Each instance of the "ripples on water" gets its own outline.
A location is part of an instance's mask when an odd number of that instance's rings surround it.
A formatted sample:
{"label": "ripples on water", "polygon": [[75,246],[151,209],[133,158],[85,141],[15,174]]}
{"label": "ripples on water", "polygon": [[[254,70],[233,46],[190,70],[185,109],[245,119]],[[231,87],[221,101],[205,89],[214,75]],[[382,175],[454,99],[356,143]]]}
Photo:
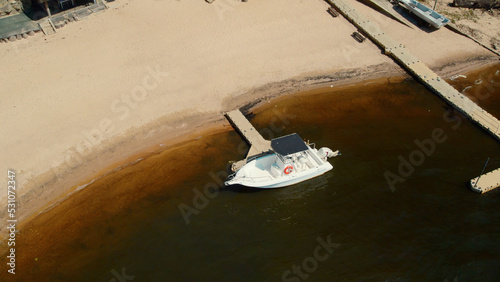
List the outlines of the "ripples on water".
{"label": "ripples on water", "polygon": [[[303,138],[342,152],[342,156],[331,160],[334,170],[322,176],[288,188],[262,191],[235,188],[222,190],[207,203],[199,202],[199,214],[190,216],[187,225],[179,209],[179,203],[193,207],[194,188],[201,192],[207,183],[215,182],[209,174],[225,170],[228,161],[243,158],[237,149],[242,140],[234,131],[187,142],[174,150],[161,153],[95,182],[75,196],[70,203],[64,203],[43,215],[26,229],[26,244],[38,246],[27,252],[20,275],[58,280],[108,281],[123,270],[138,281],[279,281],[285,271],[306,261],[314,271],[302,273],[311,281],[362,280],[408,280],[463,281],[472,280],[493,281],[500,276],[500,216],[498,191],[479,196],[466,187],[466,182],[479,174],[487,157],[491,157],[489,170],[500,167],[500,144],[459,115],[443,120],[446,104],[411,79],[398,83],[373,83],[368,87],[334,88],[308,95],[295,95],[259,110],[252,122],[257,129],[270,128],[275,137],[296,132]],[[391,192],[384,177],[386,171],[397,172],[399,154],[405,158],[417,148],[414,141],[430,138],[434,128],[441,128],[447,138],[420,166]],[[310,262],[319,239],[327,240],[328,236],[339,246],[323,261]],[[478,103],[500,118],[500,86],[489,97]],[[498,68],[460,78],[452,82],[460,90],[465,89],[480,77],[494,74]],[[276,111],[294,116],[285,125],[276,118]],[[459,118],[464,120],[457,130],[452,127]],[[476,84],[465,91],[475,91]],[[300,277],[292,273],[287,278]]]}

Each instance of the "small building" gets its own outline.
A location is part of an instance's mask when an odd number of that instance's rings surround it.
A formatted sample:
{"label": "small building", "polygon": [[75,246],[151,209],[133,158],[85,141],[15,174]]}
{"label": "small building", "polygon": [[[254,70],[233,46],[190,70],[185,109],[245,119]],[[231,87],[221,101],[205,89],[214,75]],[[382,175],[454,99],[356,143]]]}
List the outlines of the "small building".
{"label": "small building", "polygon": [[31,11],[24,11],[28,16],[34,20],[37,20],[45,16],[50,16],[64,11],[73,8],[80,6],[85,6],[91,4],[96,4],[97,0],[31,0],[32,4]]}
{"label": "small building", "polygon": [[14,15],[22,13],[26,14],[30,19],[34,20],[38,20],[49,15],[56,14],[66,10],[80,6],[85,6],[91,4],[96,4],[97,0],[0,0],[0,18]]}
{"label": "small building", "polygon": [[101,0],[0,0],[0,41],[7,42],[22,39],[34,34],[35,32],[42,31],[47,35],[55,33],[57,29],[62,27],[69,22],[82,19],[89,15],[107,9]]}

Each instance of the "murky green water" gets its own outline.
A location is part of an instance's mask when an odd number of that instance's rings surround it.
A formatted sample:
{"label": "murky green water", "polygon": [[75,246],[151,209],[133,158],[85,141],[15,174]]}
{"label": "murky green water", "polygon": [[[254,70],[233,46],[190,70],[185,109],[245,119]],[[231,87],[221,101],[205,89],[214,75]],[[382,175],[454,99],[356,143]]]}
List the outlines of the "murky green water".
{"label": "murky green water", "polygon": [[[116,179],[97,182],[80,193],[112,192],[114,197],[83,202],[75,206],[74,218],[64,228],[56,227],[59,237],[52,247],[37,255],[39,259],[26,264],[27,269],[19,271],[30,277],[46,277],[51,280],[107,281],[132,278],[136,281],[345,281],[357,280],[447,281],[496,281],[500,276],[500,195],[497,190],[481,196],[473,192],[465,185],[470,179],[479,175],[486,159],[491,158],[487,170],[500,168],[500,146],[498,142],[458,114],[449,113],[445,103],[412,79],[395,84],[379,83],[333,90],[314,95],[295,95],[258,113],[251,121],[268,138],[296,132],[303,138],[342,152],[342,156],[330,160],[335,169],[320,177],[283,189],[260,191],[236,188],[216,191],[212,189],[224,176],[228,160],[237,160],[244,157],[242,139],[233,131],[192,141],[176,151],[177,156],[158,155],[126,169]],[[491,94],[479,104],[500,118],[500,84],[486,89]],[[466,79],[460,78],[452,83],[462,90],[478,79],[474,75]],[[398,171],[402,159],[413,160],[413,172]],[[400,177],[391,190],[386,177],[389,172]],[[500,75],[493,76],[498,68],[494,68],[483,74],[500,83]],[[427,155],[416,144],[430,141],[435,146],[427,145]],[[72,225],[83,221],[73,234]],[[438,138],[432,139],[435,131],[440,133]],[[51,240],[48,235],[40,240]]]}

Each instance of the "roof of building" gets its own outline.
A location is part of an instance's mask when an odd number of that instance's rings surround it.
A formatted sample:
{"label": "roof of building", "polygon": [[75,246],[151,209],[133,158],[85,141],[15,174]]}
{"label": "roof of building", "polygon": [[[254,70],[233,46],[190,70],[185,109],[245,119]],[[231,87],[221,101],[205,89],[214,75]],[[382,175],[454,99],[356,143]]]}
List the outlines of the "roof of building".
{"label": "roof of building", "polygon": [[298,134],[294,133],[292,134],[277,138],[271,140],[271,146],[274,151],[279,154],[284,156],[288,155],[307,150],[308,148],[305,143]]}

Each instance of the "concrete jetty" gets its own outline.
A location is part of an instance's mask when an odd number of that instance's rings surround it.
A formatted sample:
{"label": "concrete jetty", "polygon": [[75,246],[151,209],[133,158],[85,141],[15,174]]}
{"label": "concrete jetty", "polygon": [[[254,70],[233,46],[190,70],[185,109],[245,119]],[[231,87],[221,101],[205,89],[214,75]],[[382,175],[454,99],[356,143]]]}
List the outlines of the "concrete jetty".
{"label": "concrete jetty", "polygon": [[480,193],[484,193],[492,190],[500,186],[500,168],[472,179],[470,182],[471,187],[473,191]]}
{"label": "concrete jetty", "polygon": [[269,140],[265,140],[260,134],[252,125],[241,112],[240,110],[234,110],[225,114],[228,119],[233,126],[244,138],[250,147],[249,151],[245,159],[232,164],[232,170],[235,171],[245,164],[248,159],[252,157],[257,155],[266,153],[271,150],[271,143]]}
{"label": "concrete jetty", "polygon": [[477,105],[467,97],[455,89],[414,56],[404,45],[397,42],[388,35],[378,26],[370,21],[358,12],[344,0],[328,0],[329,3],[335,7],[338,11],[358,28],[362,32],[383,49],[387,55],[389,55],[417,79],[421,81],[428,88],[489,133],[500,142],[500,121],[496,118]]}

